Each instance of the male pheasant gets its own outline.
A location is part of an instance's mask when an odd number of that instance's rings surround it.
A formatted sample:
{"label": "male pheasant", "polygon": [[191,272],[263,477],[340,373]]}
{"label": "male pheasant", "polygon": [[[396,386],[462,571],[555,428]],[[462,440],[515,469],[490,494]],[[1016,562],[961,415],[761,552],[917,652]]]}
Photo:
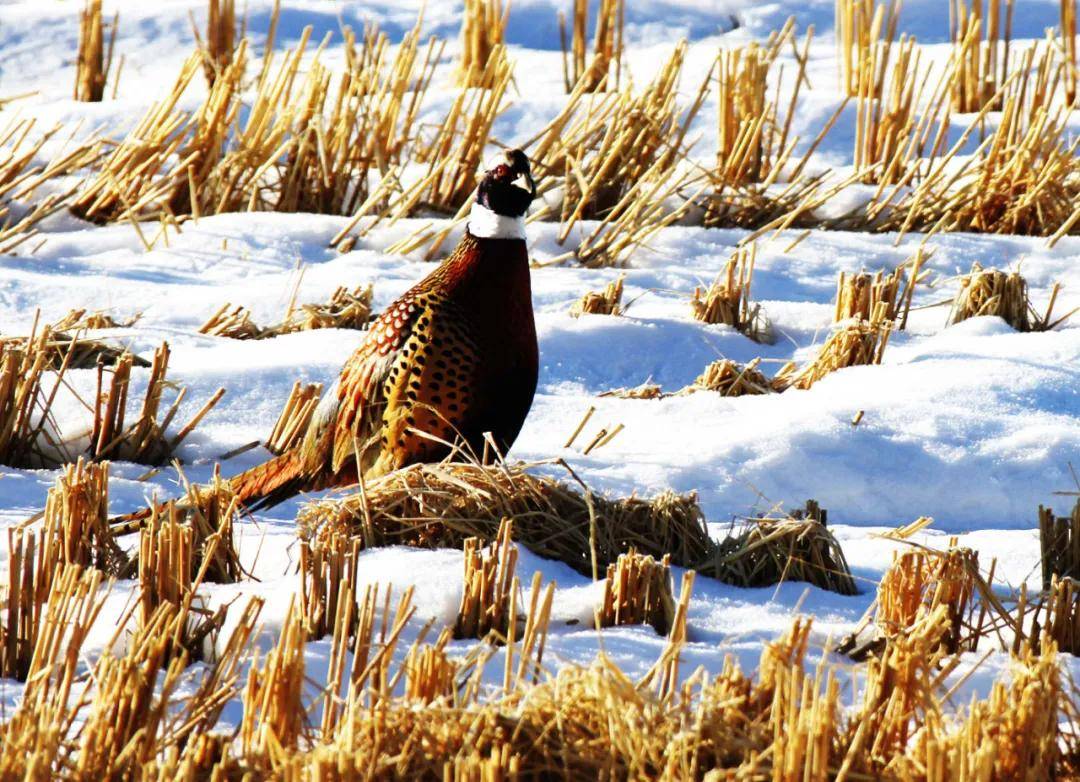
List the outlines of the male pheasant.
{"label": "male pheasant", "polygon": [[351,485],[413,463],[440,460],[451,450],[448,444],[461,439],[477,454],[483,453],[484,435],[489,432],[503,453],[514,443],[531,406],[538,378],[538,348],[532,308],[529,265],[523,217],[536,192],[527,157],[519,149],[508,152],[505,161],[486,173],[479,185],[464,237],[445,262],[392,304],[373,323],[364,340],[344,366],[337,382],[326,392],[300,446],[231,479],[231,486],[248,509],[268,508],[301,492]]}

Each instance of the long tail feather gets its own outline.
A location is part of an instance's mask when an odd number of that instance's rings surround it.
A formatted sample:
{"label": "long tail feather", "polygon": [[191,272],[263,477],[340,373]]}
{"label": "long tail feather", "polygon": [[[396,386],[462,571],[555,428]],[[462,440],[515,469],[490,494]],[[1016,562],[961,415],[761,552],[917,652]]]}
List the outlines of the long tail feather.
{"label": "long tail feather", "polygon": [[237,475],[230,479],[230,485],[244,507],[253,511],[271,507],[292,497],[308,488],[309,480],[303,475],[303,461],[301,453],[297,451],[290,451]]}

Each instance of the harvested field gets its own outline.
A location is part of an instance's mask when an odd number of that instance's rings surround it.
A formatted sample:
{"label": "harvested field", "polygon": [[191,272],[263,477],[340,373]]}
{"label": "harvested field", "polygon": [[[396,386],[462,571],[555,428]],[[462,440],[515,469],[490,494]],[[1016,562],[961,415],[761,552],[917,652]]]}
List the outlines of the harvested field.
{"label": "harvested field", "polygon": [[[326,782],[344,779],[995,782],[1080,778],[1080,472],[1080,321],[1080,130],[1075,1],[1043,2],[560,0],[311,4],[308,0],[83,1],[61,6],[18,0],[0,4],[0,780]],[[510,197],[484,173],[501,163],[522,174],[517,148],[527,155],[536,196],[521,220],[497,212]],[[435,287],[415,287],[451,256]],[[519,433],[515,409],[532,400]]]}

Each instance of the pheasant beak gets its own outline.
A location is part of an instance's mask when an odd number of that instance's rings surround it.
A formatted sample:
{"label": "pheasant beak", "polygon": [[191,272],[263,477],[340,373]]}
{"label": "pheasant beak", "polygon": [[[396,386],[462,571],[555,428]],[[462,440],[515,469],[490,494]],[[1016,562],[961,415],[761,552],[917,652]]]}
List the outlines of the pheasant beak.
{"label": "pheasant beak", "polygon": [[523,180],[525,188],[534,199],[537,194],[537,190],[535,182],[531,175],[531,170],[527,156],[520,149],[510,149],[505,152],[505,158],[512,171],[518,175],[511,182],[515,184]]}

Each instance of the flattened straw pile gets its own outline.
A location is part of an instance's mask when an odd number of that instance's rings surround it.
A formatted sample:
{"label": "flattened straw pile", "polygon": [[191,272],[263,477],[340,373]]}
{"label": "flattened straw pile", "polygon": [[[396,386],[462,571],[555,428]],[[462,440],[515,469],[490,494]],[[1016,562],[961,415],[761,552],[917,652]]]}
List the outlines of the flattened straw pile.
{"label": "flattened straw pile", "polygon": [[270,435],[265,442],[264,446],[274,454],[281,454],[300,444],[322,396],[323,388],[321,383],[303,384],[297,381],[294,385],[278,419]]}
{"label": "flattened straw pile", "polygon": [[[570,93],[579,86],[587,92],[604,92],[611,88],[620,89],[626,0],[599,0],[594,28],[593,55],[591,62],[587,62],[587,37],[589,0],[574,0],[572,36],[568,48],[566,18],[563,12],[557,13],[563,59],[564,80],[566,92]],[[615,71],[612,79],[612,65]]]}
{"label": "flattened straw pile", "polygon": [[1052,509],[1040,506],[1038,512],[1043,590],[1048,589],[1055,577],[1080,579],[1080,499],[1069,516],[1061,517],[1055,516]]}
{"label": "flattened straw pile", "polygon": [[623,288],[625,276],[621,274],[617,279],[607,285],[602,292],[591,291],[587,293],[579,300],[573,304],[570,310],[570,315],[575,318],[585,314],[618,316],[623,314],[622,303]]}
{"label": "flattened straw pile", "polygon": [[756,342],[768,341],[771,337],[768,321],[758,304],[750,305],[750,293],[756,257],[756,243],[747,248],[737,249],[728,260],[724,269],[706,291],[696,287],[690,303],[693,316],[696,320],[711,324],[722,323],[733,327]]}
{"label": "flattened straw pile", "polygon": [[[984,0],[950,0],[950,20],[956,76],[953,80],[953,108],[960,113],[976,113],[987,107],[996,110],[1001,108],[999,89],[1008,80],[1014,0],[986,0],[984,8]],[[999,45],[1003,35],[1004,43]]]}
{"label": "flattened straw pile", "polygon": [[80,27],[74,100],[86,102],[99,102],[103,100],[107,79],[111,68],[119,14],[114,15],[107,45],[105,41],[105,25],[102,18],[102,0],[86,0],[83,10],[80,14]]}
{"label": "flattened straw pile", "polygon": [[675,604],[669,564],[671,559],[666,555],[658,561],[647,555],[641,555],[632,549],[625,554],[621,554],[616,562],[608,565],[602,602],[596,613],[596,620],[599,627],[646,624],[651,625],[658,634],[666,635],[672,627],[675,616]]}
{"label": "flattened straw pile", "polygon": [[696,496],[664,492],[651,499],[634,498],[609,499],[527,471],[520,465],[485,465],[452,462],[405,467],[368,484],[363,492],[307,503],[297,517],[303,538],[320,538],[342,528],[363,539],[365,546],[408,545],[423,547],[461,547],[468,536],[493,541],[503,518],[512,518],[517,543],[546,558],[561,560],[582,574],[596,574],[632,547],[657,559],[670,552],[672,564],[693,568],[708,559],[715,547],[708,534]]}
{"label": "flattened straw pile", "polygon": [[94,405],[93,425],[90,435],[89,455],[96,459],[108,458],[154,465],[168,463],[176,449],[223,396],[226,389],[220,388],[173,437],[167,437],[166,433],[187,393],[181,387],[163,416],[159,418],[166,388],[175,387],[167,378],[170,350],[166,342],[155,352],[145,393],[137,418],[127,425],[127,404],[133,361],[131,354],[125,353],[117,362],[106,390],[104,373],[99,369],[98,392]]}
{"label": "flattened straw pile", "polygon": [[491,84],[483,80],[484,75],[490,73],[487,67],[492,56],[505,56],[504,39],[510,8],[510,0],[469,0],[465,0],[461,33],[462,54],[457,73],[457,85],[463,87],[491,88]]}
{"label": "flattened straw pile", "polygon": [[854,366],[880,364],[894,324],[887,316],[888,309],[887,302],[879,301],[872,311],[869,319],[853,319],[843,324],[830,335],[813,361],[797,372],[781,370],[776,381],[781,388],[807,389],[832,372]]}
{"label": "flattened straw pile", "polygon": [[497,637],[506,638],[514,621],[514,601],[519,585],[516,574],[517,548],[512,542],[513,522],[508,518],[501,521],[496,538],[491,543],[486,553],[482,551],[480,538],[468,538],[463,543],[464,560],[463,592],[453,632],[453,638],[485,638],[493,634]]}
{"label": "flattened straw pile", "polygon": [[793,581],[807,582],[824,589],[847,595],[857,594],[857,590],[840,545],[825,526],[821,509],[814,503],[808,503],[807,510],[796,512],[785,518],[745,519],[741,530],[735,531],[720,543],[711,561],[697,570],[701,573],[738,586],[758,587]]}
{"label": "flattened straw pile", "polygon": [[714,392],[727,397],[768,394],[774,391],[772,382],[757,368],[761,360],[756,358],[744,366],[728,359],[720,359],[709,364],[700,376],[690,385],[677,393],[683,395],[703,391]]}
{"label": "flattened straw pile", "polygon": [[337,288],[326,303],[300,305],[299,309],[287,313],[285,320],[280,326],[270,328],[280,334],[327,328],[350,329],[365,329],[372,318],[372,307],[373,285],[364,287],[358,286],[351,291],[343,286]]}
{"label": "flattened straw pile", "polygon": [[879,42],[885,43],[886,61],[888,49],[895,39],[902,1],[898,0],[879,2],[875,0],[836,0],[835,23],[841,88],[851,97],[859,96],[860,74],[864,71],[866,62],[872,59],[872,51]]}
{"label": "flattened straw pile", "polygon": [[970,273],[960,277],[960,289],[953,301],[946,325],[952,325],[976,316],[994,316],[1002,318],[1015,330],[1023,332],[1048,330],[1061,323],[1073,313],[1051,320],[1059,285],[1055,284],[1046,313],[1042,315],[1036,312],[1029,298],[1026,280],[1017,271],[1007,272],[994,269],[984,269],[975,262]]}

